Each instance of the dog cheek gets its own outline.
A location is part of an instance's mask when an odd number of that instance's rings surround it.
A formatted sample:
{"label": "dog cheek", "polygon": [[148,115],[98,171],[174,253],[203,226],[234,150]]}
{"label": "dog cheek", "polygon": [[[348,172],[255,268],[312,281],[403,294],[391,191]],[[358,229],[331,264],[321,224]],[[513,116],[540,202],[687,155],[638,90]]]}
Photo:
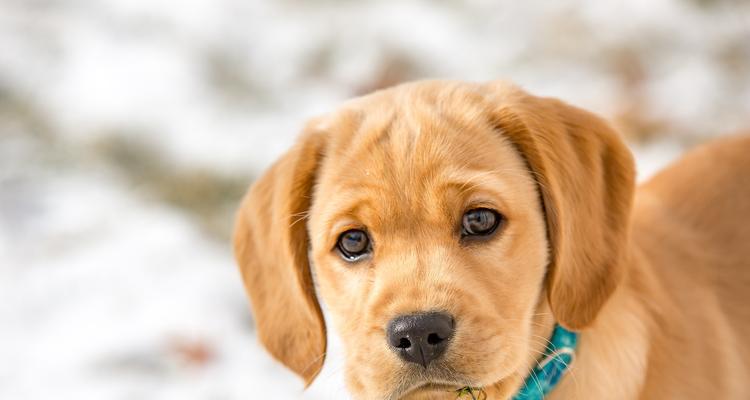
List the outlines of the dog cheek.
{"label": "dog cheek", "polygon": [[[528,338],[530,334],[528,320],[533,312],[533,295],[523,290],[516,290],[509,280],[497,279],[481,282],[482,273],[473,278],[466,278],[472,290],[458,289],[457,294],[462,301],[455,302],[453,311],[458,317],[458,328],[454,341],[451,364],[453,368],[473,380],[485,384],[493,383],[513,372],[525,357]],[[498,293],[507,293],[500,297]],[[532,298],[527,300],[524,296]]]}
{"label": "dog cheek", "polygon": [[366,389],[364,384],[362,380],[362,374],[358,370],[357,366],[347,362],[347,366],[345,374],[346,384],[349,391],[355,399],[366,398]]}
{"label": "dog cheek", "polygon": [[[355,398],[370,399],[387,397],[390,392],[396,383],[397,375],[397,369],[392,360],[378,348],[372,349],[372,342],[361,341],[358,345],[362,345],[348,352],[346,358],[346,370],[345,374],[347,386]],[[358,346],[354,342],[348,345]]]}
{"label": "dog cheek", "polygon": [[489,325],[495,327],[500,326],[497,320],[489,318],[479,318],[483,321],[467,324],[463,329],[459,331],[454,339],[455,350],[451,356],[451,364],[453,369],[460,372],[474,382],[480,382],[485,384],[494,382],[508,371],[508,362],[512,357],[508,345],[510,341],[507,337],[507,333],[488,328]]}
{"label": "dog cheek", "polygon": [[378,328],[379,325],[374,323],[371,314],[363,311],[364,300],[355,296],[360,294],[356,292],[345,295],[340,293],[334,296],[336,308],[330,307],[332,321],[335,325],[343,344],[345,359],[345,374],[347,386],[356,399],[384,398],[393,388],[393,382],[398,372],[396,363],[388,348],[383,330]]}
{"label": "dog cheek", "polygon": [[356,307],[359,305],[358,294],[361,293],[357,279],[356,272],[344,270],[339,266],[329,260],[323,259],[315,262],[315,273],[318,295],[329,311],[334,323],[338,326],[338,319],[347,319],[356,314]]}

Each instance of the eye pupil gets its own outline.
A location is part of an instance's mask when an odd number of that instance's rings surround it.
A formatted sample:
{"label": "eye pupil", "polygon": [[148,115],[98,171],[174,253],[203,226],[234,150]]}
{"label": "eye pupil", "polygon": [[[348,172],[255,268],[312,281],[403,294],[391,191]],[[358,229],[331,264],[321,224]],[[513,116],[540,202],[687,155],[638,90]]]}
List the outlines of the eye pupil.
{"label": "eye pupil", "polygon": [[494,232],[499,224],[501,217],[498,213],[492,210],[484,208],[470,210],[464,214],[462,224],[462,236],[486,236]]}
{"label": "eye pupil", "polygon": [[346,249],[351,252],[358,252],[363,250],[366,243],[366,238],[362,231],[353,231],[346,234],[343,239],[343,244]]}
{"label": "eye pupil", "polygon": [[350,261],[353,261],[370,252],[370,241],[367,233],[361,230],[353,229],[342,233],[338,241],[337,247],[344,258]]}

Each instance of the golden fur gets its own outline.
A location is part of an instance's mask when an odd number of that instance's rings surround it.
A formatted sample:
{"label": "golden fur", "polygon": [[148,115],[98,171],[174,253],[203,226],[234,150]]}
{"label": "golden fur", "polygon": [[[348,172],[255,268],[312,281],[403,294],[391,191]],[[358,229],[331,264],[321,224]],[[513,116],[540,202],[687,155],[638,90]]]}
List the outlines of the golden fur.
{"label": "golden fur", "polygon": [[[235,252],[251,302],[261,343],[278,359],[310,384],[323,366],[326,348],[326,329],[317,297],[325,302],[346,349],[346,379],[353,397],[360,399],[452,399],[460,386],[483,386],[491,399],[506,399],[516,392],[541,352],[555,322],[581,332],[577,361],[549,399],[750,399],[750,310],[750,180],[750,136],[725,139],[697,150],[635,191],[633,158],[616,133],[598,117],[553,99],[535,97],[508,83],[475,84],[434,80],[402,85],[350,101],[335,112],[310,122],[296,145],[251,187],[238,213],[234,240]],[[384,331],[389,320],[400,315],[433,309],[453,314],[457,330],[445,355],[427,368],[402,362],[388,347]],[[463,244],[457,238],[462,212],[478,206],[496,208],[507,218],[502,230],[487,242]],[[346,263],[333,251],[339,234],[351,228],[366,229],[373,241],[373,258],[354,264]]]}

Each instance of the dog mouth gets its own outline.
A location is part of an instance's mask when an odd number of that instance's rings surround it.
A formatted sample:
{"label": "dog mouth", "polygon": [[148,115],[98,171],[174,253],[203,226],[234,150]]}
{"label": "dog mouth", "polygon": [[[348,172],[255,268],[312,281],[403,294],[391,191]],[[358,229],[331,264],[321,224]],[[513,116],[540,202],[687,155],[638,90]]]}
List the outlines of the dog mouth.
{"label": "dog mouth", "polygon": [[453,382],[424,382],[408,390],[397,398],[402,399],[407,399],[418,394],[440,394],[451,395],[450,398],[461,399],[477,399],[484,398],[479,394],[484,392],[482,389],[461,383]]}
{"label": "dog mouth", "polygon": [[496,351],[504,356],[498,359],[489,360],[483,359],[481,363],[476,365],[485,364],[495,366],[492,372],[488,371],[478,374],[472,369],[466,370],[459,365],[454,364],[450,354],[448,358],[444,357],[424,368],[415,364],[408,364],[396,375],[398,384],[392,387],[384,397],[390,400],[406,399],[448,399],[452,400],[471,399],[479,400],[486,399],[489,392],[495,393],[498,386],[504,392],[509,385],[513,385],[524,364],[522,359],[508,358],[512,355],[512,351],[505,351],[501,348]]}
{"label": "dog mouth", "polygon": [[499,390],[503,393],[512,391],[511,386],[515,385],[513,377],[517,375],[516,371],[494,379],[482,382],[464,375],[458,374],[454,371],[438,370],[442,372],[429,375],[424,375],[394,390],[387,398],[391,400],[423,399],[478,400],[488,400],[488,388],[493,387],[492,394]]}
{"label": "dog mouth", "polygon": [[405,372],[400,378],[401,383],[392,390],[386,398],[391,400],[402,399],[448,399],[452,400],[473,399],[477,400],[488,399],[484,389],[486,385],[493,386],[504,380],[508,375],[504,375],[498,378],[482,379],[478,380],[476,376],[468,375],[454,368],[447,362],[438,362],[425,369],[419,368],[413,368]]}
{"label": "dog mouth", "polygon": [[459,383],[428,382],[425,382],[410,389],[405,393],[401,396],[399,396],[399,399],[408,399],[413,395],[439,392],[447,394],[452,393],[458,394],[466,386]]}

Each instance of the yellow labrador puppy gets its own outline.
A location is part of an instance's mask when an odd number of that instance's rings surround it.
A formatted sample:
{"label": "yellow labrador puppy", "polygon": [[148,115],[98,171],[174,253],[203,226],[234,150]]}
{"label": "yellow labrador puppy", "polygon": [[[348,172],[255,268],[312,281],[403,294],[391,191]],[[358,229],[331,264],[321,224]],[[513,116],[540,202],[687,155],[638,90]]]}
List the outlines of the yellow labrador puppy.
{"label": "yellow labrador puppy", "polygon": [[723,139],[693,152],[636,190],[632,156],[617,134],[599,117],[554,99],[535,97],[508,83],[478,84],[427,80],[398,86],[347,102],[337,111],[309,122],[298,143],[251,187],[237,215],[234,248],[257,324],[258,337],[270,353],[310,384],[321,369],[326,352],[326,328],[317,298],[325,302],[345,346],[347,386],[355,399],[453,399],[457,397],[497,399],[750,399],[750,136]]}

